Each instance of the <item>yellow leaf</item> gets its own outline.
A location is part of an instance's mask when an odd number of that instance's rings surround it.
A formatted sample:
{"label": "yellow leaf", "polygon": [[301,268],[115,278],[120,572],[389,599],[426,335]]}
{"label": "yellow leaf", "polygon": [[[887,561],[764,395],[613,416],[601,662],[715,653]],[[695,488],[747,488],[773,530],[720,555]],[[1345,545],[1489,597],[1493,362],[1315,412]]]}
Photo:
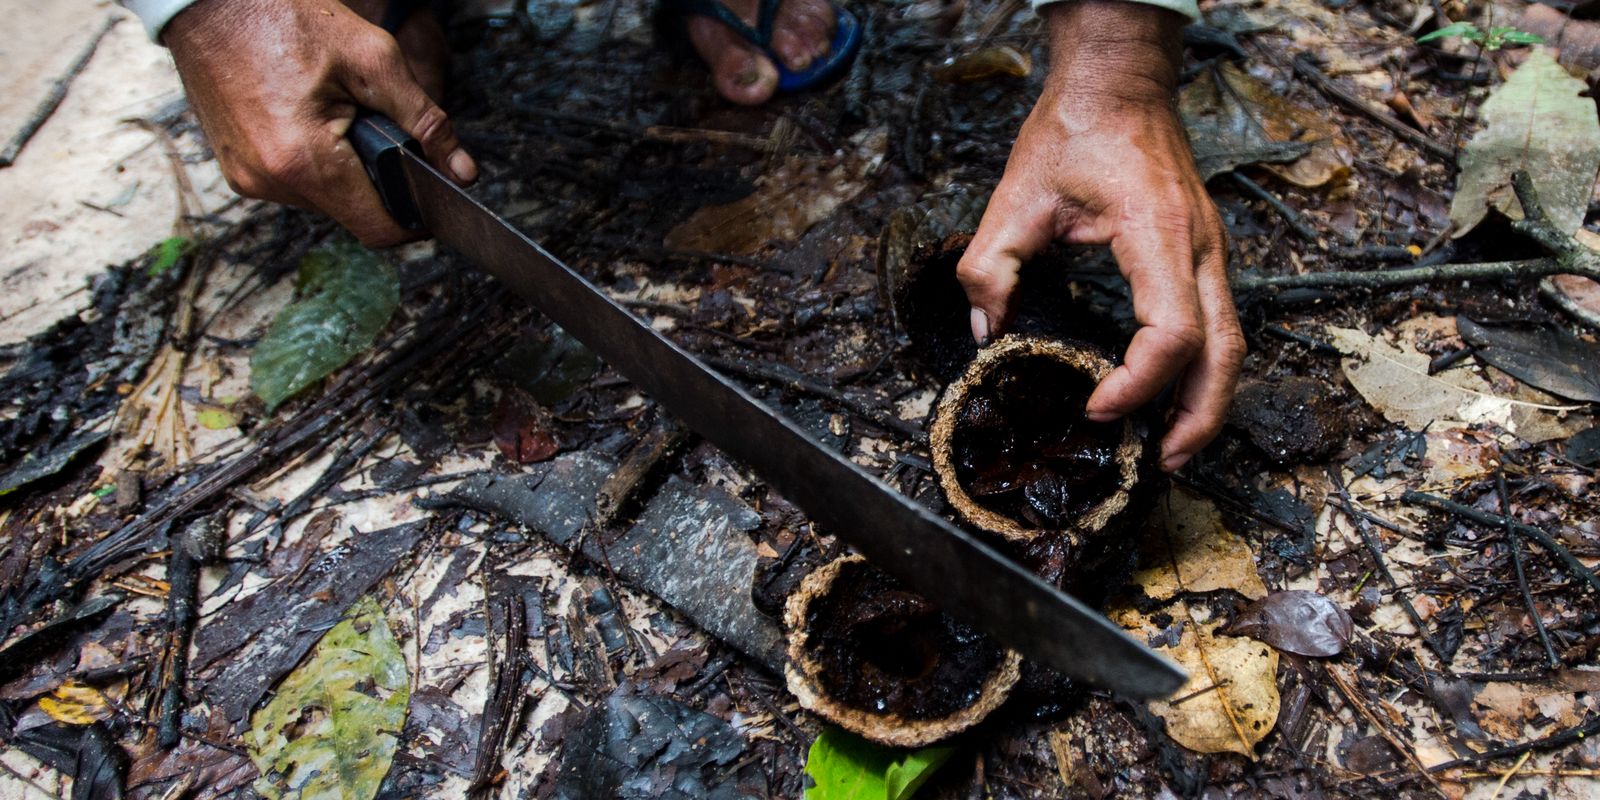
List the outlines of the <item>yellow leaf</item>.
{"label": "yellow leaf", "polygon": [[111,710],[100,690],[69,679],[58,687],[48,696],[42,697],[39,701],[40,708],[53,719],[69,725],[88,725],[110,716]]}
{"label": "yellow leaf", "polygon": [[211,430],[222,430],[237,427],[238,423],[238,417],[228,409],[211,406],[204,406],[197,411],[196,418],[200,425]]}
{"label": "yellow leaf", "polygon": [[[1188,682],[1168,700],[1149,703],[1151,712],[1165,721],[1168,734],[1182,746],[1200,753],[1234,752],[1255,759],[1254,747],[1274,729],[1280,709],[1280,697],[1276,681],[1278,654],[1272,647],[1256,640],[1216,634],[1221,622],[1197,623],[1183,603],[1174,609],[1184,628],[1176,645],[1159,651],[1176,661],[1190,675]],[[1149,617],[1129,607],[1113,611],[1113,619],[1139,636],[1148,636],[1160,630]]]}
{"label": "yellow leaf", "polygon": [[1182,592],[1204,592],[1222,589],[1232,589],[1251,599],[1262,599],[1268,592],[1257,571],[1253,555],[1247,543],[1226,528],[1220,513],[1210,501],[1179,488],[1173,488],[1158,506],[1150,524],[1150,534],[1143,538],[1148,550],[1140,560],[1145,566],[1132,578],[1151,598],[1166,601]]}

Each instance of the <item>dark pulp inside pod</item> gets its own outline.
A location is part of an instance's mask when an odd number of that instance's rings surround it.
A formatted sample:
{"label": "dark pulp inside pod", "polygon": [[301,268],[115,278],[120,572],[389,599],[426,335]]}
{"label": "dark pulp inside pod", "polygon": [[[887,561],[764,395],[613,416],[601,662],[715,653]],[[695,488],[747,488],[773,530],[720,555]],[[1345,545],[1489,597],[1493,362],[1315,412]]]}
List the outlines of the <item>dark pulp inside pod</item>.
{"label": "dark pulp inside pod", "polygon": [[845,563],[823,596],[812,599],[806,617],[809,650],[819,669],[816,676],[825,694],[854,707],[916,720],[944,718],[973,704],[1004,655],[1000,648],[979,633],[939,612],[929,601],[900,587],[893,579],[862,562]]}
{"label": "dark pulp inside pod", "polygon": [[958,413],[951,444],[957,480],[975,502],[995,512],[1036,528],[1061,529],[1118,489],[1120,475],[1114,459],[1124,431],[1124,422],[1093,423],[1084,416],[1085,403],[1095,387],[1090,378],[1067,364],[1043,355],[1024,355],[1002,362],[971,387]]}

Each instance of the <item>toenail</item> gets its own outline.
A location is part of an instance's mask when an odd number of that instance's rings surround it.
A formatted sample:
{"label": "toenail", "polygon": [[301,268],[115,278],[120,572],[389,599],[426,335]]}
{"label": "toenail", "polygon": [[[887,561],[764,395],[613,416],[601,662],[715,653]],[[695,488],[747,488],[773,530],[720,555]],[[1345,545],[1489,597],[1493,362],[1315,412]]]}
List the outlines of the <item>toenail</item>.
{"label": "toenail", "polygon": [[742,87],[750,86],[758,82],[761,76],[759,68],[756,64],[752,63],[742,71],[738,73],[735,79],[736,84]]}

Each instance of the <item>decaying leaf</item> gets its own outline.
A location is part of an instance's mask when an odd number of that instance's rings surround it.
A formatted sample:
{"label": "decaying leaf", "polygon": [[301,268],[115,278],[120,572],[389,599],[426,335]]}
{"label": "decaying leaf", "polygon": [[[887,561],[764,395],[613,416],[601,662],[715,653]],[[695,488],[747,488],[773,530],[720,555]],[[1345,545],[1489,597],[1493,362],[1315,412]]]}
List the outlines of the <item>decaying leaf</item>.
{"label": "decaying leaf", "polygon": [[1276,591],[1240,612],[1224,632],[1229,635],[1248,636],[1266,642],[1279,650],[1307,656],[1326,657],[1336,656],[1345,650],[1353,633],[1353,621],[1346,611],[1321,594],[1303,590]]}
{"label": "decaying leaf", "polygon": [[821,159],[812,155],[796,155],[756,181],[757,187],[752,194],[728,204],[701,208],[666,235],[665,245],[674,249],[752,255],[773,244],[794,240],[860,193],[883,160],[889,137],[882,127],[862,131],[850,140],[850,149],[840,155]]}
{"label": "decaying leaf", "polygon": [[271,701],[252,716],[250,729],[243,737],[261,774],[253,788],[266,798],[367,800],[375,795],[392,762],[405,720],[409,693],[405,660],[378,604],[369,595],[356,602],[343,619],[322,637],[308,659],[282,681]]}
{"label": "decaying leaf", "polygon": [[380,256],[348,240],[313,251],[301,261],[297,281],[300,298],[281,310],[251,355],[251,389],[265,401],[269,413],[282,402],[334,371],[371,345],[399,304],[398,278],[393,267]]}
{"label": "decaying leaf", "polygon": [[1451,370],[1435,375],[1428,375],[1429,357],[1407,343],[1397,345],[1355,329],[1334,327],[1328,329],[1333,344],[1345,355],[1340,366],[1353,387],[1387,419],[1416,431],[1430,425],[1491,422],[1533,444],[1566,435],[1559,427],[1549,425],[1557,413],[1582,408],[1518,400],[1495,394],[1485,379],[1465,370]]}
{"label": "decaying leaf", "polygon": [[111,716],[112,710],[105,695],[97,689],[69,678],[48,695],[39,699],[39,708],[53,719],[71,725],[88,725]]}
{"label": "decaying leaf", "polygon": [[1267,589],[1257,573],[1254,558],[1247,543],[1227,529],[1218,510],[1210,501],[1180,488],[1173,488],[1157,506],[1148,527],[1149,535],[1142,537],[1148,548],[1141,558],[1142,569],[1132,578],[1151,598],[1167,600],[1183,592],[1204,592],[1230,588],[1251,599],[1267,597]]}
{"label": "decaying leaf", "polygon": [[1586,82],[1567,73],[1546,48],[1539,48],[1481,105],[1480,116],[1485,125],[1462,150],[1457,188],[1450,214],[1457,236],[1464,235],[1483,220],[1491,206],[1517,220],[1524,215],[1510,185],[1511,174],[1520,170],[1528,172],[1549,221],[1568,234],[1581,227],[1600,162],[1600,127],[1594,99],[1580,95],[1587,90]]}
{"label": "decaying leaf", "polygon": [[1030,55],[1006,44],[957,55],[935,68],[932,74],[936,80],[949,83],[972,83],[998,77],[1027,77],[1032,71],[1032,60]]}
{"label": "decaying leaf", "polygon": [[[1250,639],[1219,634],[1217,622],[1196,622],[1194,611],[1186,608],[1180,615],[1183,632],[1174,646],[1157,649],[1187,670],[1190,680],[1167,701],[1151,701],[1150,711],[1165,721],[1168,735],[1186,748],[1203,753],[1231,752],[1254,758],[1254,747],[1274,729],[1280,708],[1280,697],[1276,681],[1278,653],[1266,644]],[[1146,636],[1159,631],[1149,616],[1130,608],[1114,609],[1111,617],[1125,628]]]}
{"label": "decaying leaf", "polygon": [[1353,162],[1352,148],[1344,135],[1325,114],[1289,102],[1282,94],[1236,67],[1232,62],[1226,62],[1187,85],[1180,95],[1180,113],[1191,138],[1197,163],[1206,179],[1241,165],[1268,163],[1267,168],[1290,183],[1312,189],[1345,179]]}
{"label": "decaying leaf", "polygon": [[955,745],[939,745],[908,751],[885,747],[837,728],[827,727],[814,741],[808,753],[805,771],[816,785],[805,792],[805,800],[909,800],[916,792],[956,751]]}
{"label": "decaying leaf", "polygon": [[1477,357],[1528,384],[1568,399],[1587,402],[1600,402],[1600,346],[1581,340],[1569,333],[1550,326],[1535,328],[1480,324],[1464,317],[1457,317],[1457,325],[1463,339],[1475,348]]}

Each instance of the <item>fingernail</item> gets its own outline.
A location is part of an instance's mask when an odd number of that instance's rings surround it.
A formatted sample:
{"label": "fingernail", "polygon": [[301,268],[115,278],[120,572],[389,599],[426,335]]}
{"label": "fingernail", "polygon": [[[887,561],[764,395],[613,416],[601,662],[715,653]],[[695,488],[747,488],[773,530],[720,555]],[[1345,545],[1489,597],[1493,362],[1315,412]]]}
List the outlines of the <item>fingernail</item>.
{"label": "fingernail", "polygon": [[1176,453],[1164,457],[1161,463],[1161,469],[1166,472],[1174,472],[1180,468],[1190,460],[1190,454],[1180,453]]}
{"label": "fingernail", "polygon": [[1094,411],[1085,411],[1086,416],[1090,421],[1098,423],[1104,423],[1114,421],[1121,416],[1115,412],[1103,410],[1098,410]]}
{"label": "fingernail", "polygon": [[981,346],[987,345],[990,335],[990,323],[988,315],[981,309],[973,307],[970,316],[972,332],[975,341]]}
{"label": "fingernail", "polygon": [[460,182],[470,182],[476,179],[478,172],[475,162],[465,150],[457,148],[450,156],[447,163],[451,171]]}
{"label": "fingernail", "polygon": [[735,79],[737,86],[746,87],[753,85],[761,79],[761,72],[758,66],[753,59],[742,71],[737,74]]}

